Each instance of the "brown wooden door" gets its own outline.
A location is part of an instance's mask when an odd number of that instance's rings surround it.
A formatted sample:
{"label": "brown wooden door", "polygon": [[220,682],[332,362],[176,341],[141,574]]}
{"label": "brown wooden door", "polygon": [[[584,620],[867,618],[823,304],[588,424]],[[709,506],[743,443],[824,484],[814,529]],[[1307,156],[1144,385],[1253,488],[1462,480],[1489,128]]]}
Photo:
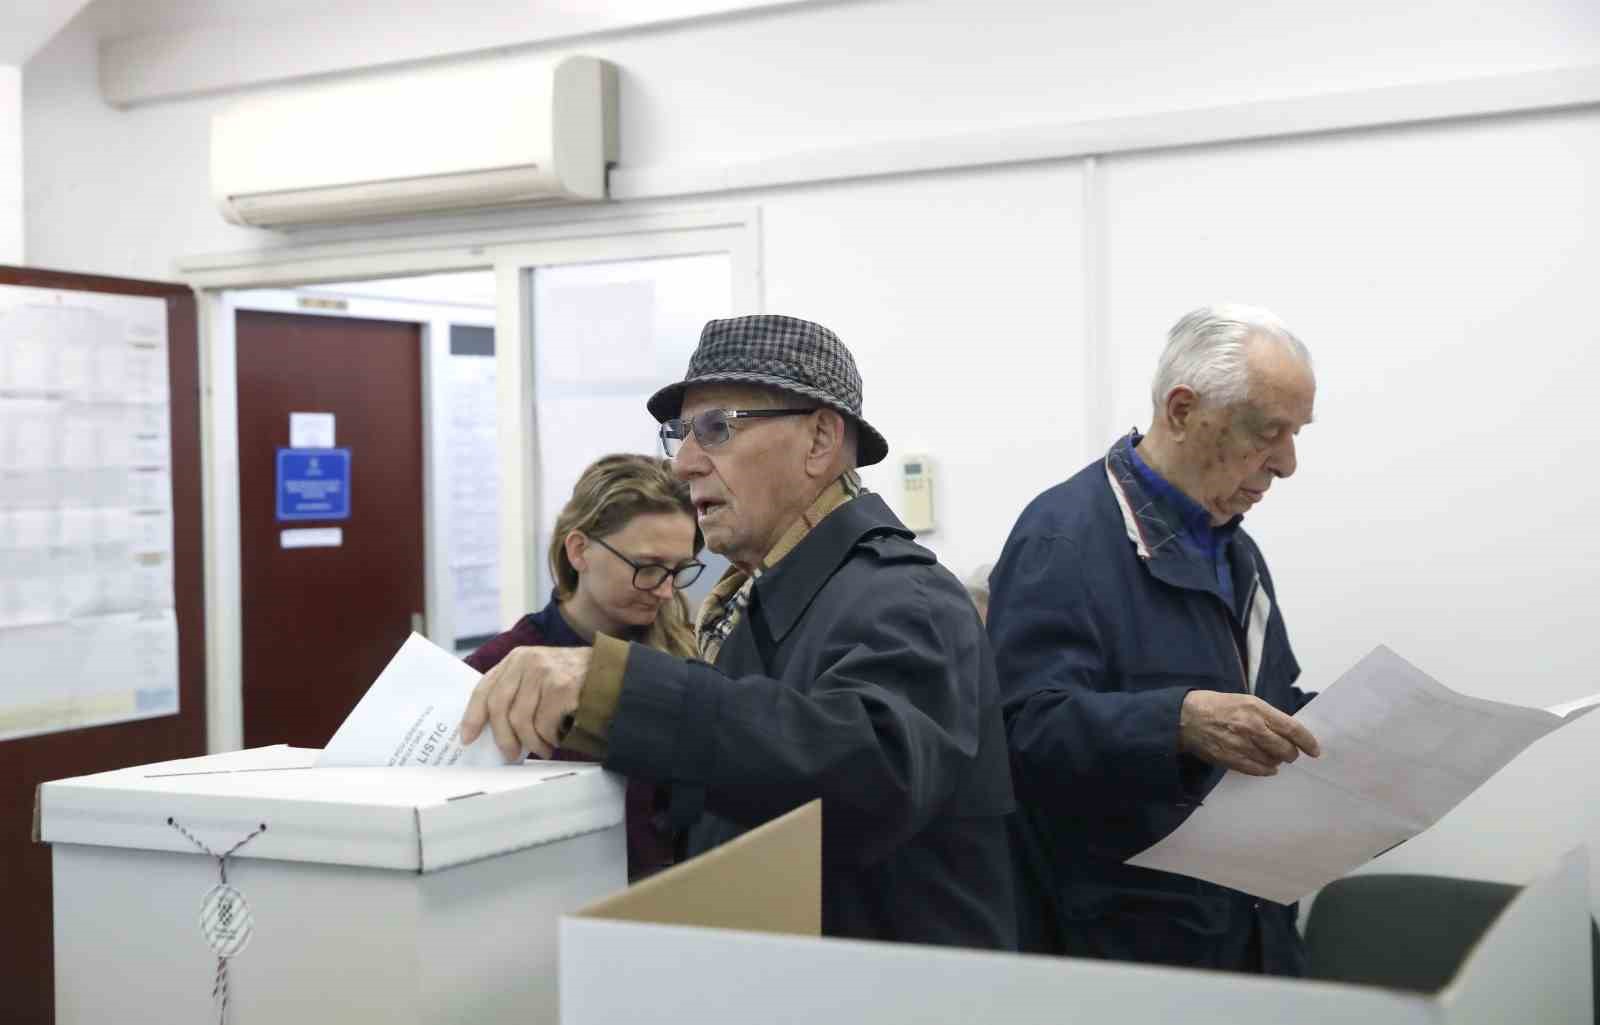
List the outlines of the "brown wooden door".
{"label": "brown wooden door", "polygon": [[[0,284],[65,290],[163,297],[167,305],[174,591],[178,636],[179,714],[0,741],[0,901],[6,920],[0,928],[0,1021],[47,1025],[54,1020],[53,916],[50,849],[32,841],[35,792],[40,782],[205,753],[205,642],[200,427],[200,391],[195,300],[187,286],[0,266]],[[0,686],[6,676],[0,664]]]}
{"label": "brown wooden door", "polygon": [[[424,611],[423,449],[421,415],[421,329],[417,324],[292,314],[239,311],[237,323],[237,365],[242,601],[243,737],[246,748],[281,743],[307,747],[323,747],[409,633],[413,614]],[[290,412],[332,412],[335,417],[335,446],[350,449],[349,518],[336,521],[280,522],[276,517],[276,451],[289,445]],[[338,526],[343,536],[339,547],[284,548],[283,530]]]}

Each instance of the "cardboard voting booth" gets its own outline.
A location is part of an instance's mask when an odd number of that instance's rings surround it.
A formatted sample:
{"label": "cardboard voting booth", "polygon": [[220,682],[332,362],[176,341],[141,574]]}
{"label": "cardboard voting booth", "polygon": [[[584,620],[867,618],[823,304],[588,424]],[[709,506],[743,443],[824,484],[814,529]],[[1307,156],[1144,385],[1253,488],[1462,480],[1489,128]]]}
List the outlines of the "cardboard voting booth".
{"label": "cardboard voting booth", "polygon": [[[595,766],[553,762],[492,768],[314,768],[319,752],[280,746],[139,767],[42,784],[38,798],[38,837],[52,845],[57,1008],[60,1024],[217,1021],[221,995],[213,999],[221,956],[226,954],[227,1021],[236,1025],[314,1023],[550,1022],[557,1018],[557,916],[626,886],[623,783]],[[226,862],[226,889],[217,856],[238,845]]]}
{"label": "cardboard voting booth", "polygon": [[1476,1025],[1489,1022],[1588,1025],[1592,1022],[1586,858],[1578,851],[1518,895],[1479,943],[1448,987],[1429,996],[1356,986],[1104,962],[821,938],[819,934],[821,808],[814,803],[718,849],[561,920],[562,1025],[665,1022],[914,1025],[984,1022],[996,1025],[1031,1023],[1250,1025],[1307,1022],[1376,1025]]}

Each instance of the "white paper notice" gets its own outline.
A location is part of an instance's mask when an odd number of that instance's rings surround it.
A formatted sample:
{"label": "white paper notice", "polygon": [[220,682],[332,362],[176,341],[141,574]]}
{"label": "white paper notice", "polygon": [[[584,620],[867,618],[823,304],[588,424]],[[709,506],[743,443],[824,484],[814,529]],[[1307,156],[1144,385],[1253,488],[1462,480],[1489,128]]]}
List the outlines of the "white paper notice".
{"label": "white paper notice", "polygon": [[480,673],[418,634],[413,632],[326,746],[318,766],[449,766],[490,767],[506,764],[488,730],[466,748],[459,743],[458,727]]}
{"label": "white paper notice", "polygon": [[316,412],[290,412],[290,448],[335,448],[335,417],[334,413]]}
{"label": "white paper notice", "polygon": [[333,527],[331,528],[309,528],[287,529],[281,531],[281,547],[285,549],[319,547],[342,547],[342,528]]}
{"label": "white paper notice", "polygon": [[499,601],[499,491],[495,358],[491,355],[452,355],[447,361],[450,409],[446,436],[449,480],[449,562],[453,595],[453,632],[457,648],[473,647],[485,636],[499,632],[501,620]]}
{"label": "white paper notice", "polygon": [[[154,615],[120,614],[0,630],[0,648],[7,656],[0,663],[0,740],[173,714],[179,709],[177,624],[171,609]],[[6,582],[0,577],[0,592]]]}
{"label": "white paper notice", "polygon": [[1126,862],[1131,865],[1192,876],[1282,903],[1292,903],[1431,826],[1540,737],[1600,706],[1600,694],[1543,710],[1466,697],[1450,690],[1381,645],[1318,695],[1296,716],[1319,740],[1323,755],[1283,765],[1274,778],[1228,773],[1180,828]]}
{"label": "white paper notice", "polygon": [[174,578],[166,300],[155,298],[0,285],[0,653],[0,740],[172,714],[179,708]]}
{"label": "white paper notice", "polygon": [[501,629],[498,582],[496,578],[497,567],[456,566],[452,568],[454,583],[454,630],[457,648],[464,647],[464,641],[475,646],[484,636],[498,634]]}

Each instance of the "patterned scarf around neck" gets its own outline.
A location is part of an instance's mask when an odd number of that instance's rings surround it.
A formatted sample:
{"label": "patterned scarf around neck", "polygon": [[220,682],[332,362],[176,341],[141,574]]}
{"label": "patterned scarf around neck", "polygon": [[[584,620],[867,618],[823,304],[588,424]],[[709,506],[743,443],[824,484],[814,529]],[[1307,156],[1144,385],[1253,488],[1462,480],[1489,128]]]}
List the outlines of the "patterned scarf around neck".
{"label": "patterned scarf around neck", "polygon": [[757,567],[749,573],[736,566],[730,566],[703,603],[696,623],[701,658],[708,663],[715,664],[722,645],[737,625],[749,603],[755,581],[787,555],[828,515],[840,506],[868,492],[855,470],[848,470],[825,489],[800,517],[784,534]]}

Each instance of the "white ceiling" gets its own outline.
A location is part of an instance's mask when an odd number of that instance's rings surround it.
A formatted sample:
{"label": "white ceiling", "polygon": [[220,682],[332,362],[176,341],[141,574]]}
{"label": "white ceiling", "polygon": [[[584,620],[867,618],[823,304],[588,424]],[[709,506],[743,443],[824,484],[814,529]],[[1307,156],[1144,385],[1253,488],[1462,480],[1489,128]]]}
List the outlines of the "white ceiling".
{"label": "white ceiling", "polygon": [[[461,0],[447,5],[430,0],[94,0],[86,5],[85,23],[100,44],[100,89],[112,106],[126,107],[441,58],[538,46],[608,33],[822,3],[856,3],[864,0]],[[0,7],[59,8],[63,12],[27,52],[35,51],[85,4],[82,0],[0,0]],[[17,16],[0,12],[0,35]]]}
{"label": "white ceiling", "polygon": [[331,5],[325,0],[271,0],[270,4],[257,0],[95,0],[95,7],[114,7],[118,13],[114,30],[116,37],[179,33],[203,29],[236,27],[290,21],[311,14],[326,14],[339,8],[358,10],[373,6],[369,3],[343,1]]}
{"label": "white ceiling", "polygon": [[0,65],[22,65],[76,15],[80,9],[86,6],[86,0],[5,0],[0,5]]}

